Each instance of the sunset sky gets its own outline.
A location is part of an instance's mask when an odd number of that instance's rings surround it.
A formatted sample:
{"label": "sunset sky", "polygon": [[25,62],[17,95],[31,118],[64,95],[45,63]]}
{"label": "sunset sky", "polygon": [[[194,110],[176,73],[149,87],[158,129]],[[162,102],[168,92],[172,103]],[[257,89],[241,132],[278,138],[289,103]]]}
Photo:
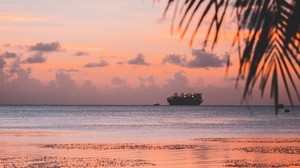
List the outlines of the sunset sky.
{"label": "sunset sky", "polygon": [[[189,46],[190,32],[180,41],[180,34],[175,32],[172,35],[170,30],[172,14],[171,10],[163,19],[163,12],[167,1],[162,1],[154,4],[152,0],[85,0],[1,0],[0,7],[0,104],[152,104],[156,103],[167,104],[166,97],[175,92],[203,92],[204,104],[240,104],[243,88],[243,81],[239,82],[239,87],[235,90],[235,81],[239,64],[236,50],[230,47],[237,26],[227,17],[228,22],[221,31],[217,47],[212,50],[209,46],[205,51],[201,50],[206,31],[205,27],[201,28],[192,46]],[[268,91],[262,100],[258,91],[254,91],[250,104],[272,104]],[[230,54],[231,64],[227,78],[225,74],[226,60]],[[283,97],[280,102],[288,103],[287,99]]]}

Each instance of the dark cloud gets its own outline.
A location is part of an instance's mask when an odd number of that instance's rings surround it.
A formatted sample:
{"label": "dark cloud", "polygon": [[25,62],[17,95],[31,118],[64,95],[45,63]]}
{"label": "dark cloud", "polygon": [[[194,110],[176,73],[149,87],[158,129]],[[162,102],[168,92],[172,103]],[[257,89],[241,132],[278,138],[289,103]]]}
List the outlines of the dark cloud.
{"label": "dark cloud", "polygon": [[194,59],[188,62],[187,67],[194,68],[214,68],[223,67],[227,65],[227,58],[221,58],[215,54],[207,52],[206,52],[203,50],[194,50],[193,49],[192,54],[194,57]]}
{"label": "dark cloud", "polygon": [[109,66],[109,63],[104,60],[102,60],[98,63],[88,63],[85,65],[83,66],[87,68],[104,67]]}
{"label": "dark cloud", "polygon": [[73,54],[75,56],[89,56],[90,55],[89,52],[83,51],[79,51]]}
{"label": "dark cloud", "polygon": [[127,80],[125,79],[120,78],[118,77],[114,77],[114,79],[113,77],[111,81],[112,83],[112,84],[120,86],[126,85],[127,84]]}
{"label": "dark cloud", "polygon": [[57,72],[79,72],[79,70],[77,69],[72,68],[70,69],[58,69]]}
{"label": "dark cloud", "polygon": [[140,65],[149,66],[150,64],[146,62],[145,61],[145,56],[143,54],[139,53],[135,58],[128,61],[128,64],[135,65]]}
{"label": "dark cloud", "polygon": [[22,63],[28,64],[32,64],[43,63],[47,61],[47,58],[43,56],[44,55],[40,52],[38,52],[33,55],[24,60]]}
{"label": "dark cloud", "polygon": [[9,65],[8,66],[7,74],[8,73],[6,76],[6,80],[11,81],[9,80],[18,79],[26,79],[30,78],[30,75],[32,71],[31,68],[23,68],[21,65],[21,63],[20,58],[17,58]]}
{"label": "dark cloud", "polygon": [[32,51],[45,52],[49,52],[62,51],[60,43],[57,40],[56,42],[46,43],[40,42],[35,45],[31,46],[29,46],[29,50]]}
{"label": "dark cloud", "polygon": [[168,55],[163,59],[162,64],[168,63],[173,64],[180,66],[184,66],[186,65],[186,61],[185,57],[181,56],[183,55],[175,54],[172,54]]}
{"label": "dark cloud", "polygon": [[1,72],[4,67],[6,63],[4,59],[0,57],[0,70]]}
{"label": "dark cloud", "polygon": [[13,52],[6,52],[8,51],[5,52],[2,54],[0,56],[1,57],[8,59],[15,58],[19,55]]}
{"label": "dark cloud", "polygon": [[216,68],[223,67],[227,65],[232,65],[229,59],[229,55],[227,54],[224,55],[226,56],[222,56],[223,58],[220,57],[215,54],[207,52],[204,50],[193,50],[192,53],[192,57],[193,55],[194,59],[188,61],[182,56],[177,54],[173,55],[168,55],[164,58],[162,62],[163,64],[168,63],[184,67],[193,68]]}

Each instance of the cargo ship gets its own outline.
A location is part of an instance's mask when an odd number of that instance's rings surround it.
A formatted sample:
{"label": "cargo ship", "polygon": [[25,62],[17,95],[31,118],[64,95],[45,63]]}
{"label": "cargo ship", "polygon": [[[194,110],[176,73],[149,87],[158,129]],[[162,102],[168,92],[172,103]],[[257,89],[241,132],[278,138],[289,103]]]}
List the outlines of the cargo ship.
{"label": "cargo ship", "polygon": [[168,97],[167,100],[170,106],[171,105],[199,105],[203,102],[202,95],[201,93],[181,93],[179,96],[178,93],[174,93],[174,95]]}

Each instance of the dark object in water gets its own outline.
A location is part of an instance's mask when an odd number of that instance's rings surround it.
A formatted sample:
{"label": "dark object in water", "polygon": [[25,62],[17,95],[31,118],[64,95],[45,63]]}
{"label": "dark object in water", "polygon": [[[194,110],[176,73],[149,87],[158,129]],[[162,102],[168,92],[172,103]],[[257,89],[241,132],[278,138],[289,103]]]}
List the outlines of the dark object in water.
{"label": "dark object in water", "polygon": [[155,103],[155,104],[152,105],[154,106],[159,106],[160,104],[159,103]]}
{"label": "dark object in water", "polygon": [[170,106],[171,105],[199,105],[203,102],[202,95],[201,93],[190,93],[184,94],[186,93],[181,93],[180,97],[178,94],[179,93],[174,93],[174,95],[173,96],[169,96],[167,99],[167,100]]}
{"label": "dark object in water", "polygon": [[291,111],[289,109],[285,109],[285,110],[283,111],[287,113]]}

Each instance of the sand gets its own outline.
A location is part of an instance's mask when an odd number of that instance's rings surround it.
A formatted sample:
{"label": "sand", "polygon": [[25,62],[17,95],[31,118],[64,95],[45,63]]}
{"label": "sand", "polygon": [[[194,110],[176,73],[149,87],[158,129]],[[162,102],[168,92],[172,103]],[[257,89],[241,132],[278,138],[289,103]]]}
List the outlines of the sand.
{"label": "sand", "polygon": [[186,167],[190,168],[203,167],[300,167],[300,137],[261,137],[227,138],[199,138],[187,140],[183,142],[169,141],[171,142],[151,143],[144,142],[138,143],[80,143],[75,141],[71,143],[64,142],[58,143],[45,142],[41,143],[31,143],[25,139],[22,141],[10,142],[10,136],[18,136],[23,137],[35,135],[33,137],[44,136],[54,136],[50,133],[21,131],[15,132],[6,131],[0,133],[0,167],[10,168],[15,167],[27,168],[53,167],[51,168],[86,167],[163,167],[173,168]]}

